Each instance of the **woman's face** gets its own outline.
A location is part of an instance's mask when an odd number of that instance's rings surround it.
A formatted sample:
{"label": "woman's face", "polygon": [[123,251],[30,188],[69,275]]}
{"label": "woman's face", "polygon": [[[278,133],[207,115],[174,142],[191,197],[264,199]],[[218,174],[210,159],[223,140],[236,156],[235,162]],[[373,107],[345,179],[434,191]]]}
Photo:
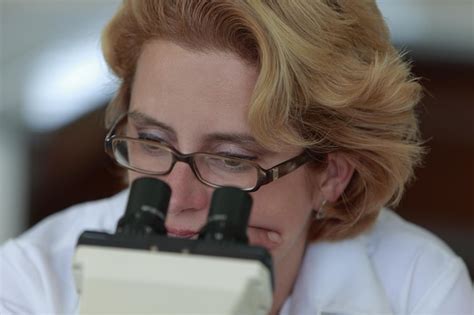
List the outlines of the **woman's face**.
{"label": "woman's face", "polygon": [[[247,64],[235,55],[221,52],[199,52],[186,50],[168,41],[153,41],[146,45],[139,59],[131,97],[130,111],[138,112],[155,122],[139,128],[184,153],[207,152],[248,157],[255,160],[265,169],[300,154],[302,149],[294,147],[283,147],[277,153],[266,150],[254,140],[247,122],[247,111],[258,73],[256,68]],[[272,254],[275,266],[277,290],[280,283],[292,282],[297,272],[305,246],[306,237],[312,210],[320,202],[318,193],[314,186],[314,174],[309,174],[309,168],[303,166],[286,176],[267,185],[252,193],[253,205],[248,228],[250,243],[266,247]],[[178,162],[169,175],[160,177],[170,185],[172,192],[166,223],[170,236],[188,236],[193,233],[197,233],[206,221],[211,195],[214,189],[201,183],[194,175],[188,164]],[[143,175],[130,171],[130,181]]]}

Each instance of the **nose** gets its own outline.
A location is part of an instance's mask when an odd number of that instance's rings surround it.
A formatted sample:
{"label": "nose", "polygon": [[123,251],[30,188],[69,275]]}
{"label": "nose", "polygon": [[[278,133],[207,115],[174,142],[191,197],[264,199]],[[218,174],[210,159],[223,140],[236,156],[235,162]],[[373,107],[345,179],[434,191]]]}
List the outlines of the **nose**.
{"label": "nose", "polygon": [[[182,162],[177,162],[171,172],[167,175],[162,177],[162,180],[168,183],[172,190],[168,211],[168,218],[171,218],[188,214],[196,219],[198,218],[204,222],[210,200],[211,188],[206,186],[197,179],[190,166]],[[194,224],[198,224],[195,221]]]}

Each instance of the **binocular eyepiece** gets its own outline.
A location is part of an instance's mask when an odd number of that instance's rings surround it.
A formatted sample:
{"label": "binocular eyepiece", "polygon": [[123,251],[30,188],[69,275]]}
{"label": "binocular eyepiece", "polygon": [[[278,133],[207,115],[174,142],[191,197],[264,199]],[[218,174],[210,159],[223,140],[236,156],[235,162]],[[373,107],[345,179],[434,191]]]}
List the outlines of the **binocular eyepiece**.
{"label": "binocular eyepiece", "polygon": [[[170,187],[164,182],[155,178],[147,177],[135,179],[131,186],[129,198],[125,214],[120,219],[117,225],[116,234],[140,235],[167,235],[165,224],[171,193]],[[250,194],[240,189],[233,187],[222,187],[215,190],[213,194],[206,223],[199,233],[199,239],[221,241],[227,241],[247,244],[248,240],[246,232],[252,204],[252,200]]]}

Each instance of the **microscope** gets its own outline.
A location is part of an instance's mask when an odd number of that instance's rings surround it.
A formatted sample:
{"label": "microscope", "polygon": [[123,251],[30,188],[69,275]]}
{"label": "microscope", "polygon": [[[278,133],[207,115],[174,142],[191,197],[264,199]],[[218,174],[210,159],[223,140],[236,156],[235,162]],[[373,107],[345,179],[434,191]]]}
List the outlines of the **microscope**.
{"label": "microscope", "polygon": [[213,194],[206,224],[201,230],[197,239],[189,239],[169,237],[164,224],[171,192],[167,184],[156,178],[138,178],[132,183],[125,213],[118,222],[115,234],[91,231],[83,232],[78,241],[74,258],[73,269],[76,286],[80,299],[80,314],[104,313],[113,314],[176,314],[267,315],[272,305],[273,279],[272,259],[267,250],[261,247],[249,245],[246,232],[252,201],[248,193],[233,187],[217,188]]}

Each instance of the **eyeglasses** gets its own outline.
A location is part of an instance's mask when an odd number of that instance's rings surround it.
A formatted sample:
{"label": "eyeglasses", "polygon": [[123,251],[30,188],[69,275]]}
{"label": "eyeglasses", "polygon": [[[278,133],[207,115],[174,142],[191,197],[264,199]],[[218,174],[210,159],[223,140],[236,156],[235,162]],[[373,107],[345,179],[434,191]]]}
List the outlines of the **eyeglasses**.
{"label": "eyeglasses", "polygon": [[186,163],[190,166],[197,179],[204,184],[215,188],[225,186],[233,186],[251,192],[258,190],[261,186],[269,183],[295,170],[302,165],[314,159],[307,151],[297,156],[268,169],[263,168],[255,162],[240,158],[201,152],[184,154],[166,144],[153,140],[116,135],[117,127],[128,115],[127,113],[118,118],[109,131],[105,139],[105,150],[115,161],[119,165],[130,170],[149,175],[161,176],[169,174],[177,161]]}

